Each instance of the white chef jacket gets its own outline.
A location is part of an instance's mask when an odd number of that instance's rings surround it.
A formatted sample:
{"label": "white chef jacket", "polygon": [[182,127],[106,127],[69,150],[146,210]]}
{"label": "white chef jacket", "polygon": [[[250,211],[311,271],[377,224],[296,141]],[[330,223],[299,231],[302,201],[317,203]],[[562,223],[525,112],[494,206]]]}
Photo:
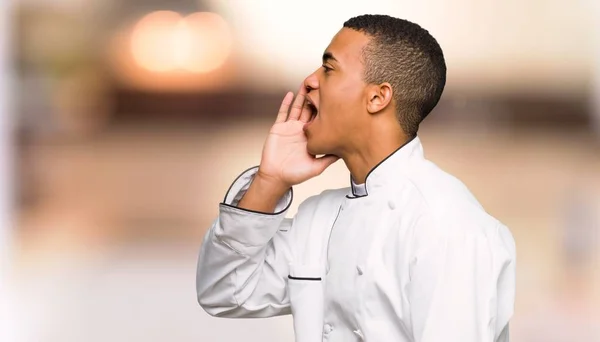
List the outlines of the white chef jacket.
{"label": "white chef jacket", "polygon": [[425,159],[420,140],[416,137],[382,161],[367,176],[365,184],[327,191],[303,201],[293,219],[284,218],[294,196],[291,190],[282,198],[273,215],[237,208],[237,203],[251,183],[257,167],[247,170],[235,180],[220,206],[219,214],[204,239],[199,256],[197,274],[197,294],[200,305],[211,315],[221,317],[267,317],[292,313],[297,342],[337,341],[402,342],[477,342],[508,341],[508,323],[513,313],[515,290],[515,243],[508,228],[485,212],[464,184]]}

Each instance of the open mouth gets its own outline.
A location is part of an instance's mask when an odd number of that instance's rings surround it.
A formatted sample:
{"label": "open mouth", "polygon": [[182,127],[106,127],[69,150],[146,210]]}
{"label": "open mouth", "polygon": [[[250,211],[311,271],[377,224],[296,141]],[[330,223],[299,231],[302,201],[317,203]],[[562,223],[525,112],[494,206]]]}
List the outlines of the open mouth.
{"label": "open mouth", "polygon": [[310,111],[311,116],[308,122],[312,122],[316,117],[318,113],[318,110],[316,106],[308,98],[307,105]]}

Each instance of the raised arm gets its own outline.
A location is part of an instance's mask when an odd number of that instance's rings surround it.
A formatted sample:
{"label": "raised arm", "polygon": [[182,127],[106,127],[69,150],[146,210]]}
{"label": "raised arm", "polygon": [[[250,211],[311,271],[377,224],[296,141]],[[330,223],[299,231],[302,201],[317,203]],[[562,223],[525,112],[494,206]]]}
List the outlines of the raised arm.
{"label": "raised arm", "polygon": [[317,158],[307,152],[303,126],[310,118],[310,111],[305,104],[306,89],[302,87],[292,105],[293,93],[286,95],[264,145],[260,166],[246,171],[234,182],[219,209],[219,215],[205,236],[199,256],[197,272],[197,294],[199,303],[210,315],[228,317],[267,317],[290,313],[289,297],[287,291],[289,264],[293,257],[292,220],[284,218],[292,199],[291,187],[320,174],[339,158],[332,156]]}

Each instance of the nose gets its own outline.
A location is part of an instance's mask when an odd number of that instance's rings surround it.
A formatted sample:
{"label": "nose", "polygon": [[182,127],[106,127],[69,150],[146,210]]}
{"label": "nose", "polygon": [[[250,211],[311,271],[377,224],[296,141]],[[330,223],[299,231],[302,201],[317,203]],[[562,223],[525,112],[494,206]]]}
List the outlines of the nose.
{"label": "nose", "polygon": [[319,88],[319,81],[317,76],[318,68],[317,70],[305,78],[304,83],[305,88],[306,87],[308,93],[312,90],[315,90]]}

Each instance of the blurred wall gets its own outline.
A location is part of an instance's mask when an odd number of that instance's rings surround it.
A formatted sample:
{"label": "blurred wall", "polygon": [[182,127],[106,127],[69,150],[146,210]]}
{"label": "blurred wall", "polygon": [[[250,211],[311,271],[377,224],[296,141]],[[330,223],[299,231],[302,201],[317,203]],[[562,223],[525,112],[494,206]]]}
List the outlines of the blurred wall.
{"label": "blurred wall", "polygon": [[3,75],[0,79],[0,187],[1,191],[0,196],[0,341],[13,341],[16,337],[16,319],[14,315],[14,293],[10,282],[12,273],[14,244],[13,236],[14,222],[13,190],[11,162],[14,158],[13,149],[13,124],[12,97],[14,93],[12,89],[14,72],[10,63],[10,35],[12,31],[11,5],[5,1],[0,3],[0,75]]}
{"label": "blurred wall", "polygon": [[[600,342],[600,146],[593,129],[593,108],[600,109],[600,57],[600,35],[598,2],[520,1],[431,0],[427,1],[306,1],[299,5],[284,1],[204,0],[136,0],[127,2],[96,0],[20,0],[8,14],[14,34],[8,74],[14,75],[13,93],[6,98],[14,104],[14,131],[1,136],[15,141],[13,166],[15,194],[14,229],[0,231],[12,236],[14,296],[19,341],[292,341],[291,317],[262,320],[228,320],[211,318],[197,305],[194,290],[196,257],[202,238],[218,211],[218,204],[231,182],[242,170],[259,163],[262,144],[284,93],[296,89],[304,77],[320,65],[321,53],[347,18],[364,13],[386,13],[418,22],[436,35],[445,50],[449,69],[448,88],[437,108],[422,125],[421,136],[428,158],[463,181],[491,214],[509,226],[517,242],[517,303],[510,335],[517,342]],[[319,177],[296,187],[290,216],[304,199],[327,188],[348,187],[349,173],[340,161]],[[208,11],[223,18],[199,16],[195,13]]]}
{"label": "blurred wall", "polygon": [[253,78],[248,80],[253,87],[269,80],[272,86],[282,81],[291,86],[319,65],[322,52],[345,20],[362,13],[384,13],[412,20],[427,28],[439,41],[444,49],[449,65],[449,90],[477,92],[549,92],[555,95],[573,95],[586,89],[593,61],[592,44],[599,34],[592,29],[595,19],[586,2],[566,2],[558,0],[539,0],[517,1],[435,0],[422,2],[385,0],[367,2],[338,0],[325,2],[314,0],[305,1],[302,6],[275,0],[267,0],[254,3],[242,0],[211,0],[210,3],[233,23],[247,63],[252,63],[254,68],[267,76],[255,83]]}

